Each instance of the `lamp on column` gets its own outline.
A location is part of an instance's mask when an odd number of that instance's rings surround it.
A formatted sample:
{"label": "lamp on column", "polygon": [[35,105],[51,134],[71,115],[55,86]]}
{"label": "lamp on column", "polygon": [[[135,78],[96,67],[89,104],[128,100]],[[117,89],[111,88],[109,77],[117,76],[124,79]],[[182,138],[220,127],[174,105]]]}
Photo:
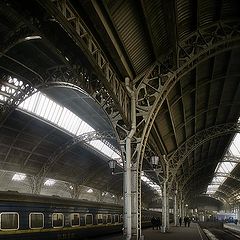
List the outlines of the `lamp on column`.
{"label": "lamp on column", "polygon": [[159,157],[157,156],[152,156],[151,158],[151,162],[153,169],[156,169],[159,161]]}
{"label": "lamp on column", "polygon": [[115,159],[112,159],[108,161],[109,168],[111,169],[112,173],[112,175],[116,175],[124,173],[122,172],[115,172],[115,170],[117,162]]}
{"label": "lamp on column", "polygon": [[112,159],[108,161],[109,168],[113,171],[111,172],[114,173],[116,166],[116,160]]}

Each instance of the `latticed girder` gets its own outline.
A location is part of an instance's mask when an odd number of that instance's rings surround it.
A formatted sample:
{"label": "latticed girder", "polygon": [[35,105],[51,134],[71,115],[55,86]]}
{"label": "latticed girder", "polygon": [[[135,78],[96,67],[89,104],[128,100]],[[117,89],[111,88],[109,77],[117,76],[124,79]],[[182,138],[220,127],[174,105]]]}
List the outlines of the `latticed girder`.
{"label": "latticed girder", "polygon": [[[150,68],[142,76],[135,80],[135,85],[137,101],[137,108],[139,112],[138,116],[142,115],[142,120],[140,117],[137,128],[140,129],[142,135],[141,148],[140,152],[143,152],[154,121],[163,103],[172,89],[179,80],[201,62],[223,51],[240,45],[240,25],[239,21],[234,21],[230,22],[217,22],[200,29],[192,34],[180,43],[178,47],[179,61],[177,70],[173,70],[168,67],[166,63],[156,63]],[[142,154],[139,156],[140,166],[143,159]]]}
{"label": "latticed girder", "polygon": [[26,99],[26,96],[28,96],[36,92],[37,91],[30,83],[26,83],[24,84],[23,82],[9,76],[7,77],[6,75],[5,79],[2,79],[0,86],[0,122],[6,119],[6,118],[11,111],[17,107],[20,103]]}
{"label": "latticed girder", "polygon": [[240,132],[240,124],[238,123],[226,123],[228,124],[223,124],[214,126],[199,132],[189,138],[172,154],[168,157],[170,172],[170,187],[176,175],[178,170],[188,156],[196,149],[200,146],[209,141],[215,138],[225,135],[233,133]]}
{"label": "latticed girder", "polygon": [[239,177],[235,176],[230,173],[220,172],[218,172],[214,174],[214,176],[219,177],[224,177],[233,179],[240,182],[240,181]]}
{"label": "latticed girder", "polygon": [[[95,140],[114,139],[117,137],[111,132],[102,132],[92,131],[94,132],[85,133],[76,137],[74,137],[56,150],[55,150],[43,166],[37,175],[42,178],[43,177],[44,178],[50,169],[58,160],[64,153],[70,149],[75,145],[79,143],[85,143]],[[112,147],[113,150],[116,151],[116,149]]]}
{"label": "latticed girder", "polygon": [[236,163],[240,163],[240,157],[235,156],[230,154],[226,154],[222,160],[222,162],[229,162]]}
{"label": "latticed girder", "polygon": [[129,103],[130,101],[126,91],[122,83],[118,78],[113,67],[111,65],[98,43],[77,12],[70,3],[71,2],[65,0],[47,1],[38,1],[38,2],[50,15],[54,17],[61,26],[70,36],[78,45],[95,68],[97,74],[101,79],[105,88],[109,95],[117,106],[119,112],[123,119],[125,123],[130,123],[130,118]]}

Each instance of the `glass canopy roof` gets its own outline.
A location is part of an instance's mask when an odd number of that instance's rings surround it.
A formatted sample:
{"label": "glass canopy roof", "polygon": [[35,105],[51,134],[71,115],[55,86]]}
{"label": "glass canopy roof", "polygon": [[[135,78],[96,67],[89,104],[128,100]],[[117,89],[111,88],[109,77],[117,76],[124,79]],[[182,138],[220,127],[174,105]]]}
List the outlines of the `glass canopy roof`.
{"label": "glass canopy roof", "polygon": [[[72,112],[71,111],[55,102],[39,91],[35,90],[35,93],[22,102],[18,107],[19,110],[26,112],[37,117],[46,121],[47,122],[73,136],[79,136],[79,135],[95,131],[96,130]],[[9,77],[7,83],[1,84],[0,93],[0,105],[7,101],[11,100],[11,95],[19,91],[18,88],[23,86],[23,82],[18,80],[19,79]],[[122,160],[118,150],[115,151],[110,147],[101,140],[93,140],[87,143],[111,159],[115,159],[120,167],[124,167],[123,166]],[[147,185],[148,185],[160,194],[160,187],[146,176],[143,172],[141,178]],[[48,184],[48,179],[45,184]]]}
{"label": "glass canopy roof", "polygon": [[[219,162],[215,170],[214,176],[211,183],[208,185],[206,193],[207,194],[211,195],[215,193],[218,189],[225,181],[228,177],[228,176],[236,166],[239,163],[231,161],[230,161],[225,157],[224,157],[221,162]],[[239,149],[240,143],[240,133],[236,134],[232,142],[229,147],[228,151],[228,155],[235,157],[240,157],[240,153]]]}

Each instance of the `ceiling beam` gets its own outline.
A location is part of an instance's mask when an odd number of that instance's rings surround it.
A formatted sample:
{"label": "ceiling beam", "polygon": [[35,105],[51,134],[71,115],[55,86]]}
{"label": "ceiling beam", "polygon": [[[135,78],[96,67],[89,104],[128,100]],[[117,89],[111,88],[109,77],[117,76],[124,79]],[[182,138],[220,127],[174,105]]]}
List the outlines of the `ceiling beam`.
{"label": "ceiling beam", "polygon": [[133,71],[130,69],[129,65],[129,61],[127,61],[127,57],[125,53],[126,52],[122,50],[120,39],[117,34],[115,30],[114,32],[113,22],[110,16],[110,14],[107,14],[106,7],[100,7],[101,1],[93,0],[91,1],[94,8],[99,17],[99,18],[103,25],[112,42],[125,69],[130,79],[133,79],[134,75]]}
{"label": "ceiling beam", "polygon": [[145,7],[144,0],[139,1],[141,2],[141,7],[139,7],[141,13],[140,13],[143,17],[142,23],[144,27],[146,33],[147,33],[146,35],[150,43],[149,46],[154,54],[156,60],[158,58],[157,49],[155,44],[153,35],[152,31],[152,27],[151,27],[147,12]]}

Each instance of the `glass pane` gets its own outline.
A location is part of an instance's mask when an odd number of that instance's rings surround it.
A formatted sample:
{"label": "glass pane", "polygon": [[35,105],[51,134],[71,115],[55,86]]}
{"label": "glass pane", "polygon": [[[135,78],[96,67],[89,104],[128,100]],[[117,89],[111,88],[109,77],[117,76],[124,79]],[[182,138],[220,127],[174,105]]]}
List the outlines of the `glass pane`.
{"label": "glass pane", "polygon": [[103,218],[102,214],[98,214],[97,217],[97,222],[98,224],[102,224],[103,222]]}
{"label": "glass pane", "polygon": [[92,215],[87,214],[86,217],[86,225],[88,225],[92,224]]}
{"label": "glass pane", "polygon": [[80,215],[80,225],[85,225],[85,216],[84,215]]}
{"label": "glass pane", "polygon": [[63,227],[63,214],[61,213],[53,213],[52,218],[52,223],[53,227]]}
{"label": "glass pane", "polygon": [[119,221],[119,215],[115,215],[115,222],[118,223]]}
{"label": "glass pane", "polygon": [[107,215],[103,215],[103,224],[106,224],[107,222]]}
{"label": "glass pane", "polygon": [[108,214],[107,217],[107,223],[111,223],[112,222],[112,218],[110,214]]}
{"label": "glass pane", "polygon": [[31,213],[30,216],[30,228],[43,228],[44,226],[44,221],[43,214],[39,213]]}
{"label": "glass pane", "polygon": [[52,119],[53,123],[57,124],[60,120],[60,117],[62,113],[63,109],[62,107],[57,105],[56,109],[55,110],[54,117]]}
{"label": "glass pane", "polygon": [[67,117],[67,112],[66,108],[63,108],[62,113],[61,111],[61,116],[59,118],[58,125],[61,126],[62,126],[63,123],[65,118]]}
{"label": "glass pane", "polygon": [[74,213],[70,214],[70,220],[71,226],[79,226],[80,224],[80,215],[77,213]]}
{"label": "glass pane", "polygon": [[2,212],[0,221],[1,223],[1,229],[10,229],[14,230],[18,229],[18,224],[19,226],[18,220],[19,222],[18,218],[18,214],[16,213],[3,213]]}
{"label": "glass pane", "polygon": [[45,113],[45,118],[49,120],[50,122],[50,118],[52,111],[53,101],[49,100],[49,103],[47,109]]}
{"label": "glass pane", "polygon": [[44,96],[43,95],[39,95],[38,103],[37,104],[34,112],[38,115],[40,115],[40,113],[43,107],[44,103]]}
{"label": "glass pane", "polygon": [[57,104],[53,102],[52,109],[50,112],[49,117],[49,119],[52,123],[54,118],[57,114],[57,111],[56,110]]}

